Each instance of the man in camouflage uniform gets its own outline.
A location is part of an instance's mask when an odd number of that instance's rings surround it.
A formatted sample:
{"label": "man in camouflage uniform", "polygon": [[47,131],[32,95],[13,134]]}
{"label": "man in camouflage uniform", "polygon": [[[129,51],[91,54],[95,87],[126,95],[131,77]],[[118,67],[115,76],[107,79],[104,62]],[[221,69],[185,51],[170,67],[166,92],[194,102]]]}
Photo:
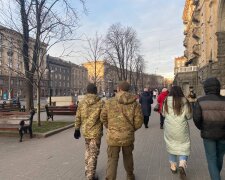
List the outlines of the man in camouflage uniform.
{"label": "man in camouflage uniform", "polygon": [[87,87],[87,94],[83,100],[79,103],[76,115],[75,124],[75,130],[74,137],[79,140],[80,134],[80,127],[85,140],[85,145],[86,149],[85,156],[85,175],[87,180],[96,180],[98,179],[95,175],[97,163],[97,158],[99,154],[100,149],[101,139],[103,132],[103,126],[100,120],[100,115],[103,104],[103,103],[97,95],[97,87],[93,84],[89,84]]}
{"label": "man in camouflage uniform", "polygon": [[117,88],[117,92],[116,96],[107,101],[106,102],[101,113],[101,120],[107,129],[107,136],[106,136],[108,147],[107,151],[108,157],[107,169],[106,174],[106,180],[116,180],[117,170],[119,155],[120,150],[122,149],[124,166],[127,174],[127,180],[134,180],[135,178],[133,172],[134,169],[133,164],[133,156],[132,152],[134,148],[134,134],[137,129],[141,128],[143,121],[143,117],[141,107],[139,103],[136,100],[135,96],[128,92],[130,87],[129,83],[125,82],[120,82]]}

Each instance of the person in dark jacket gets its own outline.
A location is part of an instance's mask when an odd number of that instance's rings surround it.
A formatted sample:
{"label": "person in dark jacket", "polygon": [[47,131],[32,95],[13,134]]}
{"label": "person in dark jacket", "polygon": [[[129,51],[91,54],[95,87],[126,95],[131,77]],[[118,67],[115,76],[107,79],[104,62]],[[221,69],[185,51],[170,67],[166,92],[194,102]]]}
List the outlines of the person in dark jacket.
{"label": "person in dark jacket", "polygon": [[148,88],[144,88],[144,92],[141,95],[139,99],[139,102],[141,105],[142,110],[144,118],[144,122],[145,128],[148,128],[149,116],[150,118],[151,112],[151,104],[153,104],[153,98],[149,91],[148,92]]}
{"label": "person in dark jacket", "polygon": [[222,169],[223,161],[223,157],[225,153],[225,97],[220,95],[220,91],[221,85],[217,78],[208,78],[204,83],[204,90],[206,95],[197,99],[194,109],[193,119],[196,126],[201,132],[201,136],[203,139],[206,157],[207,159],[209,172],[212,180],[221,180],[220,173]]}

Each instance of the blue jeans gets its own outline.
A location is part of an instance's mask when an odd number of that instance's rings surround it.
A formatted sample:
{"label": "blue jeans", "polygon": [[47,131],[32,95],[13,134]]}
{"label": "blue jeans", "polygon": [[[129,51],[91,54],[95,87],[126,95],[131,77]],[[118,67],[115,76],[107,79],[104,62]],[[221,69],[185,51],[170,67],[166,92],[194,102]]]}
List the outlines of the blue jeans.
{"label": "blue jeans", "polygon": [[179,160],[179,161],[183,160],[187,161],[188,157],[189,156],[181,155],[177,155],[169,154],[169,161],[175,163],[177,162],[177,157]]}
{"label": "blue jeans", "polygon": [[203,139],[204,146],[205,150],[206,158],[207,158],[208,168],[211,178],[211,180],[221,180],[220,173],[222,169],[223,163],[223,157],[225,153],[225,141],[223,140],[215,140]]}

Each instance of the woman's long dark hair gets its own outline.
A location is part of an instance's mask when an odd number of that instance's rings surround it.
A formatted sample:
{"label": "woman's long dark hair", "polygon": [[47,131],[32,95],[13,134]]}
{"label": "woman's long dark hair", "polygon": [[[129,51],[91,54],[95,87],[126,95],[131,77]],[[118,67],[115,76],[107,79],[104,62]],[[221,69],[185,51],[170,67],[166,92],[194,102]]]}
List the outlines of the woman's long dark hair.
{"label": "woman's long dark hair", "polygon": [[[169,91],[169,96],[172,96],[173,98],[173,110],[175,115],[177,115],[177,116],[182,114],[183,108],[184,103],[182,99],[185,98],[185,97],[182,90],[180,86],[173,86],[171,89],[170,93]],[[169,113],[168,112],[168,108],[167,99],[165,101],[164,109],[165,107],[165,112]],[[189,107],[189,111],[191,111],[191,107],[189,102],[188,101],[187,99],[188,107]]]}

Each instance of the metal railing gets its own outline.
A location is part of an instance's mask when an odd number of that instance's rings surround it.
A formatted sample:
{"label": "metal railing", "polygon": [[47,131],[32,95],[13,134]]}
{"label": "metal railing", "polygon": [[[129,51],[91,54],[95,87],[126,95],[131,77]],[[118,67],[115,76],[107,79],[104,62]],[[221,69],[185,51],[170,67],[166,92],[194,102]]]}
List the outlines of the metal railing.
{"label": "metal railing", "polygon": [[175,73],[190,72],[193,72],[198,70],[198,67],[196,66],[189,66],[187,67],[180,67],[175,70]]}

